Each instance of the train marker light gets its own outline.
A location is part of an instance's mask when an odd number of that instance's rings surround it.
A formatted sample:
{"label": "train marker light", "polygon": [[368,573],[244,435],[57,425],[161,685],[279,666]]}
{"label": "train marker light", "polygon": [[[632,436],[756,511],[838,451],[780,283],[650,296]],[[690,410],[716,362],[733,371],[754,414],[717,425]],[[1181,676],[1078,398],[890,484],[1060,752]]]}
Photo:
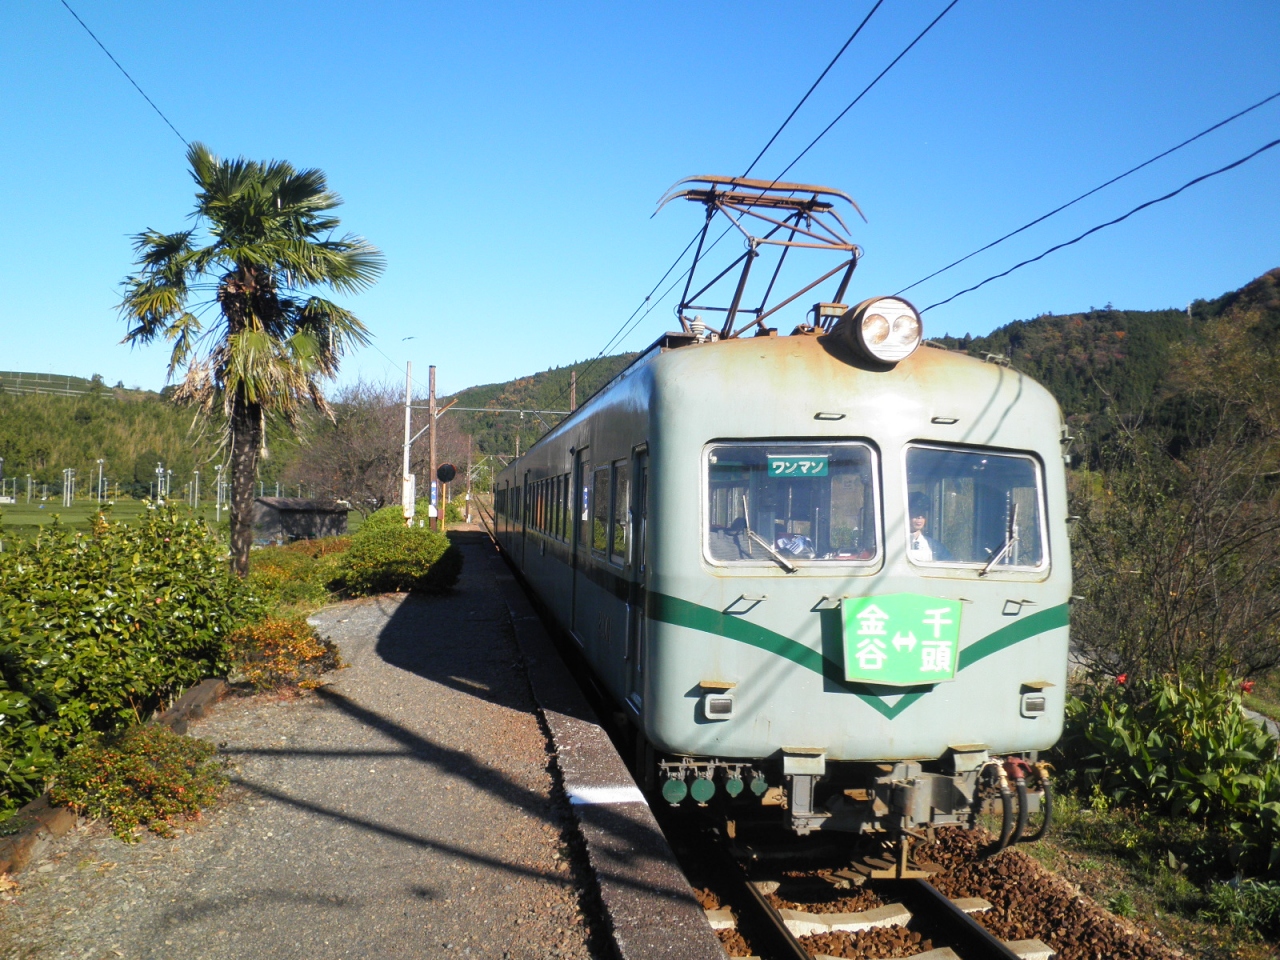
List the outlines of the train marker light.
{"label": "train marker light", "polygon": [[661,787],[661,791],[663,798],[672,805],[676,805],[683,801],[688,794],[688,788],[684,780],[676,777],[671,777],[666,780]]}
{"label": "train marker light", "polygon": [[873,361],[892,365],[906,358],[919,346],[924,335],[919,312],[906,300],[896,297],[877,297],[861,302],[846,314],[837,328],[861,352]]}
{"label": "train marker light", "polygon": [[694,779],[693,783],[690,789],[690,794],[699,805],[704,805],[714,796],[716,788],[715,784],[711,779],[701,776]]}

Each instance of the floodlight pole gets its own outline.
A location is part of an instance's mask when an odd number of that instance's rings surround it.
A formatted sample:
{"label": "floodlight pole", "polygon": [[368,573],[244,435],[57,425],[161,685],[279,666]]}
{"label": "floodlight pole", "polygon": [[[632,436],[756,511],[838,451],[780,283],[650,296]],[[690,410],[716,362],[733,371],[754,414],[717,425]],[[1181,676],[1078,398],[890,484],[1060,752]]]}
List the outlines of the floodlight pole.
{"label": "floodlight pole", "polygon": [[411,430],[411,393],[412,387],[411,362],[406,362],[405,409],[405,420],[402,465],[402,508],[405,524],[411,525],[416,511],[415,480],[410,470]]}

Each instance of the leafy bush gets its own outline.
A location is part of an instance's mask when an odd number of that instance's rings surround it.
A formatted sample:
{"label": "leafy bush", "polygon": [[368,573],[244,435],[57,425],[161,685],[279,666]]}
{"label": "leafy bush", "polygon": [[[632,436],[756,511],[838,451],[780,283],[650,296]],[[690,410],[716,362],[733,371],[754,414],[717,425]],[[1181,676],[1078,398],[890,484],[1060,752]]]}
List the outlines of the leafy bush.
{"label": "leafy bush", "polygon": [[284,546],[266,548],[253,552],[249,582],[275,609],[318,607],[330,599],[329,585],[340,575],[342,554],[352,541],[344,536],[311,540],[298,541]]}
{"label": "leafy bush", "polygon": [[319,638],[313,628],[302,618],[268,618],[263,622],[238,628],[230,637],[231,656],[235,664],[232,680],[241,678],[256,689],[271,689],[294,684],[306,689],[317,687],[319,675],[341,666],[336,646],[330,641]]}
{"label": "leafy bush", "polygon": [[1213,922],[1226,925],[1250,927],[1269,939],[1280,938],[1280,883],[1271,883],[1253,880],[1238,882],[1212,884],[1207,893],[1209,904],[1200,912],[1203,917]]}
{"label": "leafy bush", "polygon": [[1068,698],[1066,730],[1059,746],[1065,766],[1081,791],[1098,793],[1117,803],[1177,816],[1192,816],[1226,838],[1236,866],[1274,867],[1280,860],[1280,764],[1277,760],[1277,741],[1243,715],[1237,686],[1224,675],[1217,678],[1169,679],[1092,684],[1081,696]]}
{"label": "leafy bush", "polygon": [[134,725],[115,737],[94,736],[74,749],[57,766],[50,796],[54,803],[69,806],[92,817],[110,819],[115,835],[126,841],[135,841],[134,829],[143,824],[161,836],[172,836],[174,818],[197,819],[201,808],[216,801],[228,783],[215,747],[205,740],[177,735],[161,724]]}
{"label": "leafy bush", "polygon": [[250,588],[229,574],[224,548],[210,536],[205,524],[158,510],[130,526],[98,518],[91,536],[74,535],[55,523],[30,542],[12,541],[0,561],[0,816],[38,794],[53,763],[92,732],[112,732],[141,719],[184,688],[227,670],[227,637],[235,625],[260,615],[263,606]]}
{"label": "leafy bush", "polygon": [[349,550],[343,555],[339,583],[348,594],[360,596],[392,591],[439,592],[454,586],[462,568],[462,552],[443,534],[430,531],[423,527],[405,527],[400,506],[385,507],[371,515],[353,538]]}

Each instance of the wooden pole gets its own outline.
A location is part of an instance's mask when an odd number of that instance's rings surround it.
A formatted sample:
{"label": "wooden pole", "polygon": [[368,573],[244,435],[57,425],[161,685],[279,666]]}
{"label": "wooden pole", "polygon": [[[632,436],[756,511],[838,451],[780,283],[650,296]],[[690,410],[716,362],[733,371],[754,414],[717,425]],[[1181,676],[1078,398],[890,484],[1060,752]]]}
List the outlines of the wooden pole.
{"label": "wooden pole", "polygon": [[577,391],[577,375],[576,370],[571,370],[570,398],[570,411],[576,411],[577,405],[577,401],[576,397]]}

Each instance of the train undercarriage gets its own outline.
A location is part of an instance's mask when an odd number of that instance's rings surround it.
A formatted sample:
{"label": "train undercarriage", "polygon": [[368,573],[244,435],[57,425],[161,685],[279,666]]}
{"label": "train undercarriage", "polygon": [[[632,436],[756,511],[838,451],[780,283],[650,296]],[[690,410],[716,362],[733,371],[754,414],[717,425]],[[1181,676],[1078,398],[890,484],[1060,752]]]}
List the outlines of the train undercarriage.
{"label": "train undercarriage", "polygon": [[786,751],[767,761],[743,761],[708,758],[657,759],[651,766],[651,785],[669,805],[713,808],[724,817],[732,834],[745,825],[780,827],[802,837],[815,832],[852,834],[898,846],[900,854],[894,876],[906,875],[910,840],[928,838],[936,826],[974,827],[985,814],[990,820],[997,848],[1039,839],[1047,827],[1052,807],[1048,767],[1034,756],[993,757],[982,747],[954,749],[938,761],[828,762],[820,751]]}

